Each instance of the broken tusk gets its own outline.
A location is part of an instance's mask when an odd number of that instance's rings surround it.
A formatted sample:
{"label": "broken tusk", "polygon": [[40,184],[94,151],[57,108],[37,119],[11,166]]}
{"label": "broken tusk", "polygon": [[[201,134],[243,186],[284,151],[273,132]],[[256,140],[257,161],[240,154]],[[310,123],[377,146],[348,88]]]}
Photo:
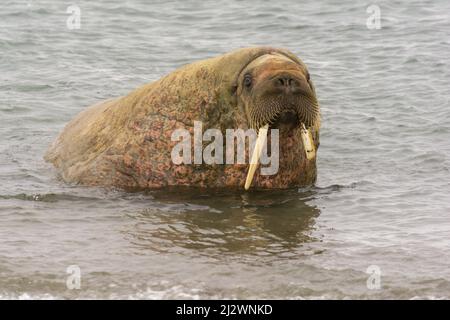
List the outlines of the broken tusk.
{"label": "broken tusk", "polygon": [[245,183],[245,190],[248,190],[251,184],[260,159],[264,144],[265,144],[267,136],[269,125],[270,124],[266,124],[266,125],[260,128],[258,134],[258,135],[252,155],[247,176]]}
{"label": "broken tusk", "polygon": [[301,136],[303,144],[307,159],[310,160],[314,159],[316,153],[311,132],[308,128],[307,130],[305,126],[302,122],[301,132]]}

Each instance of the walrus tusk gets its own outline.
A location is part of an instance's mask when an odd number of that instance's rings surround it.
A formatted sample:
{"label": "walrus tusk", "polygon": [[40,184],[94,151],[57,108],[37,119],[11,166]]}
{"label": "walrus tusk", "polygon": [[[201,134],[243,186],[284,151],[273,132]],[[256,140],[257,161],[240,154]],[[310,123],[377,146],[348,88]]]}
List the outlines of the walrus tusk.
{"label": "walrus tusk", "polygon": [[269,126],[269,124],[265,125],[259,129],[258,135],[252,155],[247,176],[245,183],[245,190],[248,190],[251,184],[260,159],[263,147],[266,140]]}
{"label": "walrus tusk", "polygon": [[311,131],[308,128],[307,130],[305,126],[302,122],[301,132],[301,136],[303,144],[307,159],[310,160],[314,159],[315,155],[315,148],[313,142]]}

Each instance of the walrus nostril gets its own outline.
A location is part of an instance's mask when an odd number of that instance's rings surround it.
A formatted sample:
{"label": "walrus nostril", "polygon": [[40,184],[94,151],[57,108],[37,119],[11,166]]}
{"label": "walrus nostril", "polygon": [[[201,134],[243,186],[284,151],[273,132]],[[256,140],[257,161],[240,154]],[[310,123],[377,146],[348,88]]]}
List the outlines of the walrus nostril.
{"label": "walrus nostril", "polygon": [[276,86],[281,87],[283,87],[291,89],[295,87],[296,86],[296,82],[293,78],[289,76],[284,75],[276,78],[275,81]]}
{"label": "walrus nostril", "polygon": [[279,85],[284,86],[285,86],[285,79],[283,78],[278,78],[277,81]]}

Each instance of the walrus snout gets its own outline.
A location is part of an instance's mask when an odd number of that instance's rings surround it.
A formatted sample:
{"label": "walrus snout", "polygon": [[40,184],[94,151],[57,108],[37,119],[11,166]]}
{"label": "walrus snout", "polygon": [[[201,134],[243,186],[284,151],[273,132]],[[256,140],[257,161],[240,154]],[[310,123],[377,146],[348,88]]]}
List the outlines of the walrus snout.
{"label": "walrus snout", "polygon": [[300,87],[298,79],[289,74],[282,74],[277,76],[271,81],[273,82],[273,86],[287,93],[294,93],[298,91]]}
{"label": "walrus snout", "polygon": [[271,79],[271,84],[275,90],[286,95],[297,94],[312,95],[311,89],[305,78],[304,80],[299,76],[289,73],[281,72],[283,73],[278,74]]}

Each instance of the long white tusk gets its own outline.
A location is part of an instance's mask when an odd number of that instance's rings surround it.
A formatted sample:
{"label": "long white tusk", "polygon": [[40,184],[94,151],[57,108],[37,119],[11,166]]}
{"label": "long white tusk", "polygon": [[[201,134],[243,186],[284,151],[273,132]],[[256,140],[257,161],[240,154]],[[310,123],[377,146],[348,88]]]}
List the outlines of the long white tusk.
{"label": "long white tusk", "polygon": [[265,144],[267,136],[269,125],[270,124],[265,125],[259,129],[258,135],[252,155],[247,176],[245,183],[245,190],[248,190],[251,184],[260,159],[264,144]]}
{"label": "long white tusk", "polygon": [[314,143],[313,145],[313,140],[311,132],[308,128],[307,130],[305,126],[302,122],[301,132],[301,136],[303,144],[307,159],[310,160],[314,159],[315,155],[316,155],[315,148]]}

